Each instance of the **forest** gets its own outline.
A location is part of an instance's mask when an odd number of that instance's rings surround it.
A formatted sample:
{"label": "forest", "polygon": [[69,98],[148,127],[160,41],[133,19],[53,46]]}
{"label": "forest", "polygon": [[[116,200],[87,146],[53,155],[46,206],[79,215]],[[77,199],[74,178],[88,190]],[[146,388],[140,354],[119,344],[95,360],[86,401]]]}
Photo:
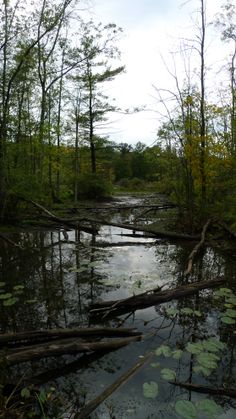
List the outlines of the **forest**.
{"label": "forest", "polygon": [[[153,146],[147,147],[138,138],[136,145],[132,146],[122,139],[119,143],[114,143],[107,137],[100,134],[111,112],[138,112],[138,109],[128,110],[118,109],[113,99],[104,94],[107,85],[126,69],[120,62],[120,52],[117,45],[123,30],[112,23],[106,24],[83,21],[80,15],[80,2],[72,0],[54,1],[39,2],[3,1],[1,8],[1,54],[0,69],[1,73],[0,136],[0,199],[1,219],[17,219],[17,210],[21,208],[19,196],[50,205],[56,202],[70,201],[76,203],[80,197],[93,196],[97,198],[111,195],[115,187],[143,189],[151,188],[171,196],[172,200],[179,205],[193,224],[195,219],[205,219],[207,214],[215,214],[234,224],[236,151],[236,93],[235,6],[229,2],[222,6],[222,12],[214,21],[215,29],[221,35],[222,43],[229,44],[232,50],[219,76],[219,83],[211,97],[207,91],[206,81],[208,69],[205,62],[207,25],[204,1],[199,12],[200,26],[192,49],[196,49],[199,56],[198,78],[186,72],[185,80],[180,80],[175,72],[171,73],[176,89],[172,91],[163,92],[157,88],[157,96],[165,108],[166,116],[154,137]],[[221,87],[222,77],[228,82]],[[170,97],[165,100],[165,92]]]}
{"label": "forest", "polygon": [[[112,115],[127,116],[144,112],[146,105],[123,109],[116,104],[118,99],[109,96],[109,86],[127,70],[118,44],[125,33],[116,23],[103,23],[83,16],[92,16],[93,5],[83,0],[2,0],[0,7],[0,369],[0,418],[107,418],[111,419],[126,418],[144,419],[155,418],[214,419],[219,416],[226,419],[234,416],[236,392],[235,374],[236,274],[235,251],[236,219],[236,6],[232,0],[223,1],[219,13],[209,23],[206,0],[198,0],[191,39],[182,39],[177,54],[172,55],[172,67],[166,56],[162,60],[171,82],[169,88],[161,87],[162,79],[153,82],[158,118],[152,144],[148,146],[141,137],[132,145],[123,133],[116,142],[108,133]],[[218,37],[228,56],[217,68],[217,51],[210,51],[208,32]],[[215,69],[209,68],[208,53],[216,59]],[[179,61],[184,71],[178,71]]]}

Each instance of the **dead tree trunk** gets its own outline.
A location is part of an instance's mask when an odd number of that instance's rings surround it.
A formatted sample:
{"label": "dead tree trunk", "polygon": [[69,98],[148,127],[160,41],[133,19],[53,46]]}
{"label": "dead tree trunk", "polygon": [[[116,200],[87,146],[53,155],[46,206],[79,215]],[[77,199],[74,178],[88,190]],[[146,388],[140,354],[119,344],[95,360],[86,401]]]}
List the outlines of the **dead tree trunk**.
{"label": "dead tree trunk", "polygon": [[218,387],[214,388],[206,386],[193,384],[191,383],[183,383],[175,381],[174,382],[170,382],[170,384],[177,386],[179,386],[188,390],[191,391],[202,393],[219,395],[224,396],[233,397],[231,398],[236,398],[236,389],[234,388],[220,388]]}
{"label": "dead tree trunk", "polygon": [[116,315],[119,315],[156,305],[175,299],[180,299],[186,296],[192,295],[203,289],[211,288],[216,287],[226,281],[222,277],[214,280],[197,282],[186,285],[183,285],[172,289],[156,292],[155,290],[146,292],[126,299],[114,301],[107,301],[99,303],[93,304],[90,309],[90,315],[92,316],[103,315],[103,317],[112,317]]}
{"label": "dead tree trunk", "polygon": [[7,365],[13,365],[18,364],[24,362],[32,361],[44,358],[61,356],[67,354],[76,354],[84,352],[103,351],[108,349],[113,350],[127,345],[133,342],[141,340],[141,336],[134,336],[130,337],[121,339],[114,339],[109,341],[95,342],[85,342],[80,339],[74,339],[69,341],[69,343],[64,340],[51,343],[38,344],[36,347],[32,346],[25,348],[21,348],[17,350],[9,350],[5,358]]}
{"label": "dead tree trunk", "polygon": [[82,408],[81,411],[74,416],[75,419],[84,419],[88,418],[91,413],[105,400],[116,390],[127,382],[140,368],[144,366],[144,364],[150,360],[153,354],[151,353],[150,353],[142,359],[138,361],[135,365],[122,375],[112,384],[107,388],[97,397]]}
{"label": "dead tree trunk", "polygon": [[204,226],[202,230],[201,236],[201,240],[199,242],[193,249],[188,258],[188,264],[187,268],[184,273],[185,277],[186,276],[190,274],[192,270],[193,262],[196,256],[199,252],[200,250],[203,246],[205,241],[206,232],[211,222],[211,219],[209,219]]}

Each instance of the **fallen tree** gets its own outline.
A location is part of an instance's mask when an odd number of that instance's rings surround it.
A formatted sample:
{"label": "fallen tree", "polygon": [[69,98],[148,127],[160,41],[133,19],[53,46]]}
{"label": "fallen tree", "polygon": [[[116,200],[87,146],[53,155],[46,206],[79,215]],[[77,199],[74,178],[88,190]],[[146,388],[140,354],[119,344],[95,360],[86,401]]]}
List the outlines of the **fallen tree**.
{"label": "fallen tree", "polygon": [[190,383],[184,383],[176,381],[169,382],[169,383],[176,386],[179,386],[188,390],[191,391],[207,394],[214,394],[220,396],[227,396],[232,398],[236,398],[236,388],[225,388],[217,387],[213,388],[208,386],[199,385]]}
{"label": "fallen tree", "polygon": [[80,220],[64,219],[66,218],[59,217],[40,204],[32,200],[26,199],[21,197],[21,199],[25,200],[25,201],[30,203],[38,209],[46,214],[49,219],[54,222],[64,227],[74,228],[86,232],[90,234],[98,234],[98,231],[94,226],[92,227],[85,225],[82,224],[82,219]]}
{"label": "fallen tree", "polygon": [[92,218],[83,218],[83,221],[86,221],[92,223],[117,227],[124,229],[132,230],[134,232],[142,232],[146,233],[151,234],[155,237],[171,239],[176,240],[185,240],[194,241],[199,240],[200,236],[198,235],[191,235],[172,232],[166,231],[161,231],[151,226],[131,224],[122,223],[118,223],[99,218],[94,219]]}
{"label": "fallen tree", "polygon": [[[126,338],[95,342],[87,341],[83,341],[79,338],[75,339],[70,339],[69,342],[64,340],[55,341],[52,343],[47,343],[39,344],[32,346],[24,348],[20,348],[17,350],[8,350],[7,354],[5,357],[6,366],[15,365],[23,362],[27,362],[42,359],[42,358],[55,357],[67,354],[74,354],[97,351],[112,350],[120,348],[134,342],[138,341],[142,339],[141,335]],[[4,353],[1,355],[4,356]]]}
{"label": "fallen tree", "polygon": [[103,315],[103,319],[105,317],[119,315],[156,305],[176,299],[182,298],[186,296],[192,295],[204,289],[216,287],[225,282],[225,278],[218,278],[218,279],[207,281],[202,281],[176,287],[177,288],[160,291],[156,289],[134,296],[125,299],[114,301],[106,301],[99,303],[92,304],[90,307],[90,315],[92,316]]}
{"label": "fallen tree", "polygon": [[151,353],[150,353],[137,362],[137,363],[126,372],[119,377],[116,381],[104,390],[101,394],[86,405],[81,409],[79,413],[75,414],[74,418],[77,419],[84,419],[88,418],[91,413],[105,400],[116,390],[123,385],[136,373],[140,370],[140,368],[144,366],[144,364],[150,360],[153,354]]}
{"label": "fallen tree", "polygon": [[201,236],[201,240],[199,242],[193,249],[188,258],[188,264],[187,268],[184,273],[185,277],[186,276],[190,274],[192,270],[193,262],[195,258],[200,251],[204,244],[207,230],[208,229],[211,222],[211,219],[209,219],[205,224],[202,230]]}
{"label": "fallen tree", "polygon": [[0,346],[4,347],[9,346],[31,345],[32,343],[37,344],[38,342],[42,342],[59,339],[67,339],[73,337],[77,337],[86,338],[91,337],[95,338],[98,337],[102,338],[105,337],[138,336],[141,334],[132,328],[125,328],[97,327],[95,328],[89,328],[59,329],[39,330],[23,332],[14,333],[10,333],[0,334]]}

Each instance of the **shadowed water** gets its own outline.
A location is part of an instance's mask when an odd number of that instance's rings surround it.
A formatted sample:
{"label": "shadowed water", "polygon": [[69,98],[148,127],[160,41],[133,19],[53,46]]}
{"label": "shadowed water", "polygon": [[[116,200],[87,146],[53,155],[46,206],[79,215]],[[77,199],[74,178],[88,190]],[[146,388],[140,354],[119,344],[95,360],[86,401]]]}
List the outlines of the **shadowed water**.
{"label": "shadowed water", "polygon": [[[110,320],[101,317],[96,325],[135,327],[144,334],[144,340],[96,359],[67,356],[23,364],[11,369],[11,379],[22,375],[38,377],[38,382],[43,382],[46,389],[53,384],[62,401],[63,418],[67,418],[76,407],[92,399],[149,351],[154,351],[162,345],[168,346],[172,352],[170,356],[154,354],[152,361],[138,372],[131,380],[112,395],[92,414],[92,418],[178,418],[174,404],[179,400],[190,400],[194,402],[205,399],[213,400],[224,409],[220,417],[229,419],[235,417],[235,402],[231,398],[198,394],[170,384],[163,376],[163,368],[172,369],[178,381],[207,385],[213,387],[235,387],[235,326],[221,321],[222,312],[227,309],[222,298],[213,298],[215,291],[205,290],[193,296],[152,307]],[[101,227],[98,237],[75,231],[68,231],[68,240],[64,239],[63,231],[24,231],[12,233],[10,238],[22,246],[24,251],[0,241],[0,279],[2,294],[10,293],[16,300],[11,306],[5,306],[0,298],[0,326],[1,332],[63,327],[94,326],[88,314],[88,307],[92,302],[125,298],[160,286],[166,288],[186,283],[183,273],[186,267],[186,261],[194,243],[170,243],[164,240],[126,236],[130,231],[115,227]],[[224,277],[229,281],[223,286],[235,291],[236,277],[235,247],[229,250],[220,246],[214,249],[208,247],[195,264],[190,281],[203,280]],[[212,368],[208,376],[195,372],[194,368],[197,364],[195,355],[186,350],[187,343],[207,340],[210,336],[226,344],[224,348],[218,355],[217,368]],[[144,397],[143,383],[158,383],[158,394],[153,398]],[[137,215],[125,209],[112,219],[117,222],[131,221]],[[143,203],[141,198],[132,199],[123,197],[124,204]],[[183,350],[180,360],[172,356],[175,350]],[[171,212],[156,214],[161,224],[162,216],[172,216]],[[148,213],[141,221],[149,224],[152,220]],[[204,413],[198,411],[197,417],[204,418]],[[190,314],[186,308],[196,312]]]}

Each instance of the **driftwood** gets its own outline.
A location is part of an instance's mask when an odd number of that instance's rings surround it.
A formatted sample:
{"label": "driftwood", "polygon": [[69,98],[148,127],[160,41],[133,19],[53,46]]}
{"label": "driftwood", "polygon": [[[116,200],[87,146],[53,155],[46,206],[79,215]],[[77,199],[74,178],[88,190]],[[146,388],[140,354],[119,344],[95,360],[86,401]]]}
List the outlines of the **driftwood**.
{"label": "driftwood", "polygon": [[125,299],[114,301],[106,301],[100,303],[92,304],[90,308],[90,316],[104,314],[104,318],[105,317],[123,314],[137,310],[160,304],[166,302],[170,301],[174,299],[179,299],[196,293],[199,291],[204,289],[216,287],[226,281],[222,277],[214,280],[197,282],[186,285],[179,286],[173,289],[165,290],[160,292],[153,290],[134,296]]}
{"label": "driftwood", "polygon": [[150,360],[153,354],[151,353],[146,356],[137,362],[135,365],[122,375],[112,384],[103,391],[100,395],[83,407],[79,413],[75,414],[74,418],[77,419],[84,419],[88,418],[91,413],[105,400],[120,387],[126,383],[140,368],[144,366],[144,364]]}
{"label": "driftwood", "polygon": [[80,339],[75,339],[68,341],[70,342],[64,340],[60,341],[54,341],[53,343],[49,343],[39,344],[35,346],[31,346],[26,348],[20,348],[18,351],[14,350],[9,350],[5,358],[6,364],[10,366],[24,362],[32,361],[44,358],[61,356],[67,354],[76,354],[84,352],[102,351],[107,350],[112,350],[120,348],[129,344],[133,342],[141,340],[141,335],[120,339],[114,339],[109,341],[91,342],[85,342]]}
{"label": "driftwood", "polygon": [[142,208],[146,208],[152,210],[163,210],[175,208],[177,206],[174,204],[159,204],[155,205],[151,204],[128,205],[120,205],[119,203],[116,205],[110,205],[110,204],[102,206],[79,206],[75,208],[71,208],[71,212],[76,213],[77,211],[86,210],[98,211],[103,210],[101,211],[108,210],[112,210],[116,211],[125,210],[130,210]]}
{"label": "driftwood", "polygon": [[23,247],[12,240],[4,234],[2,233],[0,233],[0,239],[1,239],[12,246],[17,248],[21,250],[25,250],[24,247]]}
{"label": "driftwood", "polygon": [[176,381],[172,381],[174,382],[168,382],[173,385],[179,386],[188,390],[191,391],[208,394],[213,394],[223,396],[227,396],[232,398],[236,398],[236,388],[222,388],[218,387],[214,388],[206,386],[193,384],[191,383],[184,383]]}
{"label": "driftwood", "polygon": [[150,226],[138,226],[134,224],[128,224],[118,223],[110,221],[108,221],[104,219],[83,218],[83,220],[92,223],[117,227],[124,229],[132,230],[134,232],[136,231],[151,234],[155,237],[171,239],[176,240],[185,240],[194,241],[199,240],[200,236],[198,235],[192,235],[163,231],[158,230]]}
{"label": "driftwood", "polygon": [[86,328],[64,329],[58,329],[40,330],[24,332],[0,334],[0,346],[15,345],[13,346],[23,345],[41,342],[49,341],[55,339],[67,339],[73,337],[80,337],[84,338],[93,337],[110,337],[133,336],[137,336],[141,334],[135,331],[135,329],[131,328],[114,328],[104,327],[100,328],[96,327],[97,328]]}
{"label": "driftwood", "polygon": [[184,273],[185,276],[189,275],[191,273],[194,259],[199,252],[202,247],[203,247],[205,240],[206,232],[211,222],[211,219],[209,219],[205,224],[202,230],[201,236],[201,240],[199,242],[193,249],[188,258],[188,264],[187,268]]}
{"label": "driftwood", "polygon": [[[110,243],[106,242],[103,242],[99,241],[101,242],[96,242],[93,246],[93,247],[100,248],[120,247],[133,246],[147,246],[145,245],[151,246],[157,244],[154,242],[141,242],[143,241],[135,242],[128,241],[122,242],[114,242]],[[144,235],[143,238],[145,238]]]}
{"label": "driftwood", "polygon": [[28,202],[29,202],[41,211],[45,213],[52,221],[60,224],[61,225],[66,226],[70,228],[78,228],[81,230],[90,234],[98,234],[98,230],[96,228],[82,225],[78,219],[78,222],[74,220],[62,218],[57,216],[44,207],[40,204],[32,200],[28,200],[24,198],[21,199],[23,199]]}

